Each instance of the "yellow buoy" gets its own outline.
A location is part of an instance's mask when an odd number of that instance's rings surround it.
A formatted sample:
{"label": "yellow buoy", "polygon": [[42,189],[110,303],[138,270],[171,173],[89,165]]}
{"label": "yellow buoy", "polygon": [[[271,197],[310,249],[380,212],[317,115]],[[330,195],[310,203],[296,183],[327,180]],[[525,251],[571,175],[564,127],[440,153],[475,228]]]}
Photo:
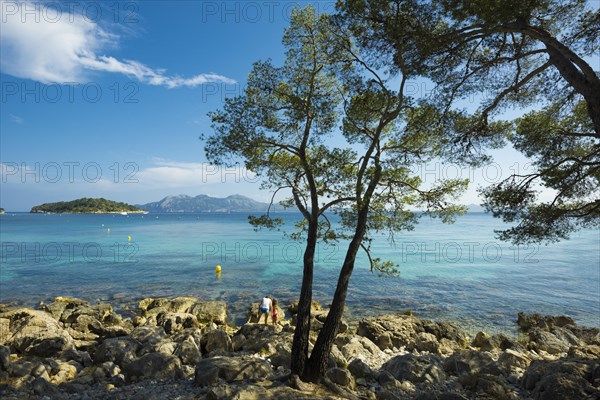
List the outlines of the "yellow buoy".
{"label": "yellow buoy", "polygon": [[107,232],[110,232],[110,228],[107,228]]}
{"label": "yellow buoy", "polygon": [[219,265],[217,265],[215,269],[215,271],[217,274],[221,273],[221,266]]}
{"label": "yellow buoy", "polygon": [[104,224],[102,224],[102,227],[104,227]]}
{"label": "yellow buoy", "polygon": [[131,241],[131,236],[128,235],[128,241]]}

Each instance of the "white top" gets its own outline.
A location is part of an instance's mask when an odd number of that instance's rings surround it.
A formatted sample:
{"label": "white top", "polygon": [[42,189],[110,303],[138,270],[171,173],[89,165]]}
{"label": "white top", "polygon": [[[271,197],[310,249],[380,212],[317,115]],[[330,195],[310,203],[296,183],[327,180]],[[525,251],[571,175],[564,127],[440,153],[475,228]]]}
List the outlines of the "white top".
{"label": "white top", "polygon": [[260,308],[265,308],[270,309],[271,307],[271,299],[266,297],[262,299],[262,304],[261,302]]}

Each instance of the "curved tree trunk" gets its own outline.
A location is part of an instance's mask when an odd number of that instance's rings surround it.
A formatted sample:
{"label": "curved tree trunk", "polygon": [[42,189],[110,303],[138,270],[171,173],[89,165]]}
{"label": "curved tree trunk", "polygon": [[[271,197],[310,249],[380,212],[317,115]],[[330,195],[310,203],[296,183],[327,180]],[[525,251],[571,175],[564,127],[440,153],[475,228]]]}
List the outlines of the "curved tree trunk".
{"label": "curved tree trunk", "polygon": [[309,340],[312,297],[312,289],[314,262],[314,256],[316,248],[317,238],[317,223],[311,221],[308,228],[307,241],[303,261],[304,266],[303,271],[303,277],[296,319],[296,326],[293,339],[291,358],[291,373],[296,375],[303,376],[308,355],[308,348]]}
{"label": "curved tree trunk", "polygon": [[562,77],[579,93],[583,96],[587,104],[588,112],[593,124],[595,132],[600,135],[600,78],[597,77],[589,79],[589,77],[585,75],[567,58],[561,53],[555,49],[547,45],[547,48],[550,60],[557,69]]}
{"label": "curved tree trunk", "polygon": [[562,78],[566,80],[573,89],[582,95],[587,104],[588,112],[593,124],[595,132],[600,135],[600,78],[591,66],[587,62],[566,46],[555,37],[551,33],[544,29],[529,25],[525,23],[517,23],[508,26],[509,30],[516,30],[537,40],[544,44],[552,64],[556,67]]}
{"label": "curved tree trunk", "polygon": [[343,315],[348,286],[353,269],[355,264],[355,260],[366,230],[367,212],[363,210],[360,212],[354,236],[348,247],[343,265],[338,280],[336,289],[330,309],[325,322],[319,333],[318,337],[310,357],[306,366],[304,376],[306,380],[314,382],[319,382],[325,373],[330,353]]}

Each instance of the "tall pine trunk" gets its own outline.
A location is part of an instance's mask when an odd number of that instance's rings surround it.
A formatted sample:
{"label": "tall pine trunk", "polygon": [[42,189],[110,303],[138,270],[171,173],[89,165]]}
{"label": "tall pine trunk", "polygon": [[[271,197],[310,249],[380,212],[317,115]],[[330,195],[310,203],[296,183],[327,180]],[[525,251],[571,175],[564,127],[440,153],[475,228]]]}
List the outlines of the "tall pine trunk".
{"label": "tall pine trunk", "polygon": [[562,77],[571,87],[583,97],[587,104],[588,112],[593,124],[595,132],[600,135],[600,79],[597,74],[587,61],[578,56],[576,53],[545,29],[521,23],[517,23],[513,25],[520,31],[542,42],[546,47],[550,60],[556,68]]}
{"label": "tall pine trunk", "polygon": [[593,124],[595,132],[600,136],[600,80],[597,76],[589,77],[583,74],[577,67],[573,65],[572,61],[565,57],[563,54],[548,46],[548,52],[551,61],[565,80],[583,97],[587,104],[588,112]]}
{"label": "tall pine trunk", "polygon": [[314,256],[316,248],[317,238],[317,223],[312,221],[309,223],[306,246],[303,261],[303,277],[296,318],[296,327],[294,333],[291,356],[291,373],[302,377],[304,372],[308,355],[308,351],[310,327],[312,296],[312,289],[314,262]]}
{"label": "tall pine trunk", "polygon": [[361,210],[358,217],[355,233],[348,247],[342,268],[340,272],[336,289],[330,309],[325,322],[321,329],[314,347],[305,369],[304,379],[313,382],[319,382],[325,373],[329,357],[344,311],[347,292],[351,275],[355,264],[355,260],[366,230],[367,216],[368,212],[365,210]]}

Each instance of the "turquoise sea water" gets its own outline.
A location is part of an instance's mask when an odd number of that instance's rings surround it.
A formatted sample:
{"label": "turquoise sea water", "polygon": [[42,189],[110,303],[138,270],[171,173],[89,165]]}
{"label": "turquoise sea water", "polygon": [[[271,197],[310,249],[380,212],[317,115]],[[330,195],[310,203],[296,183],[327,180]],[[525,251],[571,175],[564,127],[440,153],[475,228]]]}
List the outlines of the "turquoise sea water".
{"label": "turquoise sea water", "polygon": [[[285,303],[298,296],[302,270],[302,244],[283,239],[282,232],[254,231],[247,222],[247,214],[59,215],[16,213],[0,215],[0,302],[32,306],[58,295],[74,296],[93,301],[108,301],[125,307],[144,297],[187,295],[227,301],[233,323],[240,323],[248,306],[268,292]],[[600,327],[600,231],[575,232],[571,240],[545,246],[517,247],[495,240],[493,230],[502,228],[502,222],[484,214],[473,213],[460,218],[454,225],[445,225],[436,220],[422,219],[416,229],[396,236],[392,246],[384,234],[373,244],[374,256],[395,261],[400,267],[400,277],[383,277],[370,272],[364,254],[359,257],[352,279],[347,301],[349,313],[354,316],[411,310],[422,317],[459,321],[464,328],[513,331],[518,311],[571,315],[580,324]],[[315,272],[314,297],[324,304],[330,302],[344,254],[344,245],[319,246]],[[221,277],[216,276],[214,269],[218,263],[223,267]],[[285,217],[295,220],[294,214]]]}

